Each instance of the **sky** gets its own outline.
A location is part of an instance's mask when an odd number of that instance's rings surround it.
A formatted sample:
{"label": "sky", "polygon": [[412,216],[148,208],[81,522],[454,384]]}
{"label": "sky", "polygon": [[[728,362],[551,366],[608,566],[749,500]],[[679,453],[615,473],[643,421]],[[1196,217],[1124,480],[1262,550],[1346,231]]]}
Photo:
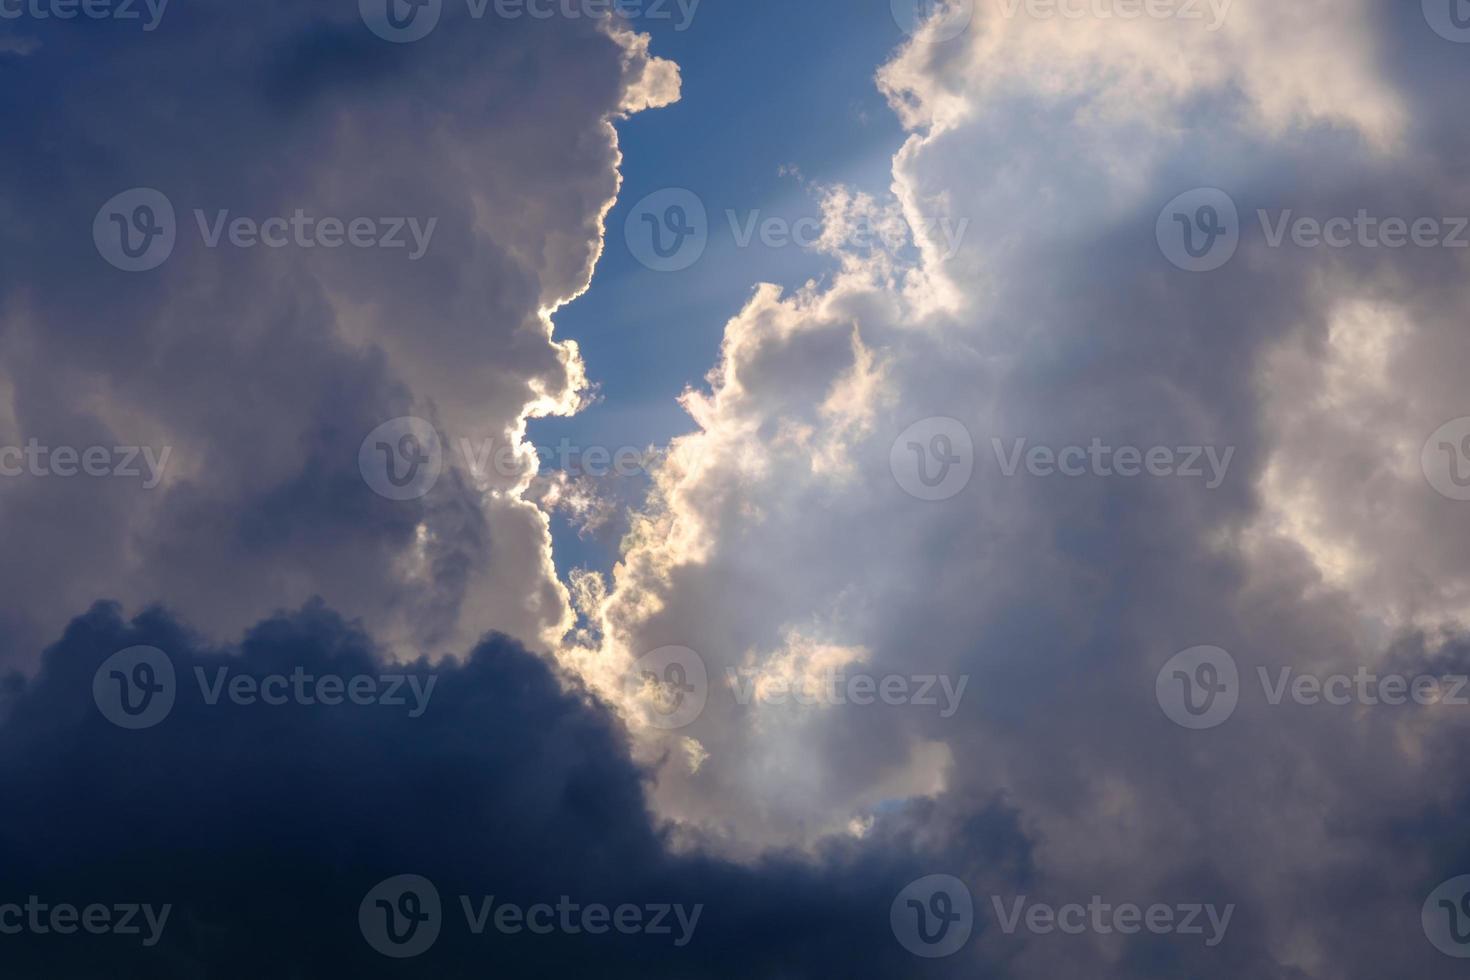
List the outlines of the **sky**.
{"label": "sky", "polygon": [[1459,976],[1470,953],[1470,775],[1460,757],[1470,719],[1470,458],[1467,133],[1459,96],[1470,77],[1470,11],[1461,0],[862,0],[765,3],[561,0],[0,1],[0,808],[0,974],[25,980],[113,977],[890,977],[1343,980]]}
{"label": "sky", "polygon": [[[780,14],[781,30],[773,35],[766,17],[752,18],[736,4],[704,2],[687,21],[672,9],[670,19],[644,19],[659,53],[681,65],[682,91],[678,104],[619,123],[623,189],[607,223],[612,233],[590,290],[556,316],[558,335],[576,339],[599,385],[599,401],[569,418],[538,419],[530,428],[532,442],[554,448],[564,438],[573,446],[658,447],[688,429],[688,418],[675,401],[686,387],[699,386],[717,357],[724,324],[760,281],[794,288],[837,267],[830,258],[787,242],[769,245],[759,235],[740,237],[753,220],[801,221],[822,214],[814,185],[844,182],[883,192],[891,180],[891,155],[903,132],[873,83],[873,71],[907,36],[893,16],[862,16],[824,4],[794,4]],[[632,254],[622,230],[640,201],[665,188],[687,188],[704,200],[710,219],[711,245],[694,265],[673,273],[648,269]],[[580,533],[581,522],[571,518],[554,524],[557,561],[564,572],[581,565],[609,572],[617,556],[617,525],[602,534]]]}

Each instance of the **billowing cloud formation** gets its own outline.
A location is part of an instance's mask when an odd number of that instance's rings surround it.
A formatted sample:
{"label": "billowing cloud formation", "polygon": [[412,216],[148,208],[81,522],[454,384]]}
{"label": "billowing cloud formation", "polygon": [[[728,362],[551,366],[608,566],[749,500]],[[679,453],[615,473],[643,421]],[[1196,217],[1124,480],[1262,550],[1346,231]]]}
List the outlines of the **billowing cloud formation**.
{"label": "billowing cloud formation", "polygon": [[[463,660],[389,665],[365,634],[317,604],[255,625],[238,646],[210,648],[158,609],[125,623],[114,606],[101,605],[72,623],[30,680],[11,679],[0,703],[0,781],[10,802],[0,813],[0,909],[6,976],[19,978],[336,976],[541,976],[581,971],[616,977],[810,976],[904,971],[909,956],[886,933],[888,902],[934,856],[908,839],[901,814],[872,846],[832,848],[820,864],[777,858],[752,869],[672,853],[644,807],[642,773],[627,761],[621,728],[580,690],[567,691],[542,660],[502,636],[488,639]],[[470,929],[459,896],[528,908],[538,903],[683,908],[688,930],[669,912],[663,931],[572,933],[554,935]],[[437,941],[411,960],[380,956],[358,924],[359,905],[380,882],[408,873],[431,881],[442,902]],[[93,697],[93,677],[115,653],[141,644],[165,654],[177,677],[173,708],[152,727],[126,731],[105,719]],[[291,693],[280,706],[206,695],[222,671],[234,682],[301,675],[312,698],[323,679],[412,675],[430,694],[417,717],[409,705],[304,702]],[[1005,808],[996,806],[976,816],[968,831],[1010,881],[1025,874],[1028,845]],[[158,929],[138,912],[135,933],[51,931],[51,906],[148,905]],[[42,932],[8,906],[25,906],[33,895]]]}
{"label": "billowing cloud formation", "polygon": [[[1390,706],[1357,692],[1342,706],[1271,697],[1282,676],[1443,675],[1465,624],[1464,508],[1426,482],[1420,451],[1438,427],[1466,414],[1465,251],[1448,242],[1389,245],[1358,236],[1336,248],[1290,230],[1298,218],[1434,219],[1447,232],[1464,211],[1463,128],[1451,90],[1470,76],[1464,50],[1431,28],[1418,4],[1234,2],[1218,30],[1187,19],[1040,17],[1029,4],[979,4],[968,34],[943,43],[920,35],[878,77],[912,134],[895,159],[893,196],[915,230],[968,220],[971,230],[953,257],[926,231],[894,254],[845,254],[833,281],[789,293],[763,286],[731,322],[708,388],[684,399],[698,431],[676,442],[608,590],[585,588],[594,626],[566,659],[627,709],[659,771],[655,803],[697,839],[741,854],[860,834],[899,800],[932,800],[938,828],[1002,794],[1037,841],[1033,899],[1236,903],[1229,942],[1197,956],[1114,935],[987,937],[982,954],[1004,953],[1010,975],[1360,977],[1449,971],[1420,928],[1420,905],[1439,882],[1467,869],[1453,828],[1466,800],[1464,770],[1448,758],[1470,711],[1450,704]],[[740,678],[802,675],[818,689],[834,662],[849,676],[968,679],[956,713],[914,703],[800,705],[740,696]],[[1162,712],[1155,681],[1175,654],[1206,644],[1228,651],[1238,671],[1234,717],[1211,730],[1187,731]],[[649,706],[668,690],[622,684],[627,665],[672,644],[696,650],[710,677],[708,703],[690,723],[666,732]],[[1190,272],[1169,201],[1192,191],[1236,208],[1237,252],[1210,272]],[[936,466],[958,449],[975,473],[937,501],[902,463]],[[1201,234],[1227,214],[1179,204],[1184,225]],[[831,221],[852,221],[852,194],[828,197]]]}
{"label": "billowing cloud formation", "polygon": [[[603,495],[568,480],[532,486],[525,419],[577,408],[585,382],[575,346],[553,339],[550,315],[587,284],[618,178],[614,118],[676,98],[679,74],[640,38],[591,19],[481,23],[446,4],[438,30],[408,45],[376,38],[351,6],[271,2],[181,6],[160,29],[40,22],[0,41],[8,135],[0,242],[0,448],[46,446],[42,469],[0,483],[0,608],[0,653],[29,668],[7,684],[1,730],[0,884],[16,900],[147,902],[176,908],[166,939],[140,949],[29,933],[3,950],[18,976],[373,974],[390,970],[355,920],[365,894],[389,875],[423,874],[459,916],[458,896],[703,905],[697,940],[675,950],[630,939],[495,937],[490,956],[506,975],[753,976],[861,975],[1350,978],[1451,974],[1419,914],[1438,884],[1470,869],[1462,834],[1470,788],[1456,754],[1470,709],[1452,676],[1468,671],[1462,530],[1470,443],[1465,397],[1463,125],[1456,110],[1470,65],[1427,3],[1194,4],[1223,18],[1063,16],[1038,3],[983,3],[958,39],[921,32],[876,78],[911,134],[895,157],[891,194],[823,188],[834,276],[791,293],[762,285],[730,322],[709,386],[683,399],[698,430],[670,446],[614,576],[555,581],[543,506],[612,527]],[[377,706],[210,704],[192,687],[162,724],[134,732],[107,723],[92,685],[155,676],[98,668],[138,643],[165,650],[178,674],[378,673],[407,650],[438,680],[418,717]],[[1215,936],[1005,927],[1016,901],[1228,909]],[[900,888],[924,873],[954,874],[976,899],[974,935],[942,962],[910,958],[893,908],[952,919],[945,903],[903,903]],[[414,965],[448,976],[484,974],[488,946],[446,922],[445,936]],[[156,611],[128,624],[108,605],[75,622],[36,666],[31,655],[100,595],[179,608],[203,638]],[[360,472],[396,449],[401,466],[444,470],[423,497]],[[94,446],[149,475],[51,479]],[[915,229],[911,241],[848,249],[862,224]],[[491,629],[558,650],[561,675]],[[367,433],[408,414],[439,430],[439,459],[425,430]],[[131,243],[171,241],[152,271]],[[406,247],[376,247],[395,221]]]}
{"label": "billowing cloud formation", "polygon": [[[677,98],[678,69],[647,54],[647,42],[605,18],[473,19],[474,6],[446,4],[436,30],[414,44],[393,44],[373,34],[355,3],[269,2],[243,6],[220,2],[176,4],[151,32],[130,21],[6,20],[32,54],[0,57],[6,92],[0,283],[0,447],[36,447],[30,459],[0,458],[0,551],[21,557],[0,569],[5,655],[27,659],[79,609],[106,595],[135,606],[163,599],[221,638],[314,594],[359,617],[406,655],[463,647],[492,627],[535,643],[564,630],[569,608],[551,566],[545,517],[520,497],[536,464],[519,441],[526,417],[575,409],[584,380],[575,344],[553,340],[549,313],[584,289],[602,245],[602,219],[618,188],[615,117]],[[425,418],[442,436],[443,472],[429,494],[398,502],[375,495],[359,469],[359,446],[381,424],[405,415]],[[125,231],[139,248],[169,207],[175,213],[172,253],[151,272],[120,272],[94,243]],[[53,478],[79,468],[63,454],[134,446],[108,461],[140,477]]]}

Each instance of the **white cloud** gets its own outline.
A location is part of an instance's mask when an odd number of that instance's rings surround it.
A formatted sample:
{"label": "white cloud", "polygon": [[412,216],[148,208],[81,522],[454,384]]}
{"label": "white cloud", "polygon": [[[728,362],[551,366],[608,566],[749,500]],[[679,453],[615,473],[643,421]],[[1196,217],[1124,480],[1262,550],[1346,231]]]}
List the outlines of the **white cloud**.
{"label": "white cloud", "polygon": [[[1218,33],[1169,22],[1118,24],[979,19],[967,42],[910,44],[878,76],[912,135],[895,157],[893,203],[916,228],[967,217],[973,230],[949,259],[931,242],[917,254],[844,250],[832,283],[787,294],[763,285],[731,321],[708,390],[684,396],[697,431],[677,440],[608,589],[588,593],[597,631],[564,656],[615,702],[620,674],[642,653],[675,643],[699,650],[714,677],[731,668],[790,671],[792,635],[863,652],[865,669],[974,675],[965,709],[947,721],[920,710],[814,710],[780,720],[713,698],[698,721],[673,735],[641,730],[640,746],[660,767],[654,803],[696,838],[744,855],[850,833],[904,798],[932,798],[928,827],[948,827],[962,853],[964,816],[1000,797],[1015,806],[1036,843],[1038,889],[1081,898],[1105,892],[1133,899],[1187,887],[1233,896],[1252,908],[1259,951],[1280,975],[1369,976],[1397,961],[1362,938],[1401,912],[1376,893],[1335,921],[1300,910],[1332,891],[1328,869],[1381,877],[1384,890],[1413,894],[1418,870],[1384,862],[1383,822],[1444,795],[1425,762],[1450,717],[1270,707],[1255,689],[1225,730],[1194,734],[1170,725],[1153,699],[1156,672],[1176,652],[1206,642],[1232,649],[1250,686],[1259,667],[1346,670],[1381,661],[1402,609],[1448,611],[1459,602],[1463,517],[1427,494],[1412,472],[1422,440],[1463,395],[1463,262],[1455,255],[1274,252],[1252,237],[1225,270],[1198,276],[1170,266],[1153,240],[1159,208],[1189,186],[1231,187],[1248,222],[1254,206],[1452,208],[1456,197],[1435,144],[1407,142],[1413,94],[1380,42],[1385,9],[1373,3],[1239,3]],[[1235,465],[1218,491],[1175,480],[1004,478],[991,453],[991,437],[1049,444],[1235,447]],[[961,418],[975,437],[976,475],[965,493],[935,504],[905,495],[887,469],[894,437],[929,416]],[[1017,976],[1130,975],[1121,942],[1101,938],[1068,946],[1028,945],[1012,964]],[[888,206],[839,190],[828,195],[833,243],[850,214]],[[693,739],[706,755],[692,771],[669,747]]]}
{"label": "white cloud", "polygon": [[[133,606],[160,600],[219,639],[316,594],[408,656],[468,648],[491,628],[538,646],[565,633],[572,612],[552,566],[547,516],[524,495],[530,474],[476,482],[457,453],[461,443],[520,446],[527,418],[576,410],[588,386],[576,344],[553,337],[552,312],[587,288],[619,183],[616,119],[678,98],[678,69],[648,53],[646,38],[588,18],[561,18],[552,30],[517,21],[446,23],[417,45],[387,45],[365,30],[352,3],[324,15],[316,6],[280,3],[245,20],[255,35],[222,41],[171,31],[99,47],[90,76],[116,79],[105,91],[69,97],[66,86],[91,84],[59,68],[56,99],[35,103],[58,142],[112,148],[72,166],[49,200],[7,199],[3,251],[29,259],[8,264],[0,284],[0,389],[7,436],[58,444],[171,446],[169,479],[155,492],[111,481],[0,480],[0,549],[32,557],[0,571],[4,620],[18,656],[27,657],[99,596]],[[318,218],[397,214],[437,220],[432,242],[417,262],[389,250],[202,247],[194,210],[263,219],[301,209]],[[148,274],[121,274],[102,261],[87,236],[99,204],[133,185],[156,187],[170,198],[179,218],[178,244],[166,263]],[[436,424],[448,450],[445,473],[425,499],[398,504],[375,497],[357,471],[358,444],[380,423],[411,414]],[[12,154],[12,167],[48,170],[44,146]],[[232,20],[212,18],[200,30],[239,30]],[[228,139],[198,139],[228,118]]]}

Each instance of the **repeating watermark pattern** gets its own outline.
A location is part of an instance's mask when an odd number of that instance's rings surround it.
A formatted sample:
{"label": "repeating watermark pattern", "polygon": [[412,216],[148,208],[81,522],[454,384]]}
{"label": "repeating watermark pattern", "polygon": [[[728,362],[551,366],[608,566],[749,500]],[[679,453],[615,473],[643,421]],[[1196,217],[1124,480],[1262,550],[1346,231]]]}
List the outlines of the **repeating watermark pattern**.
{"label": "repeating watermark pattern", "polygon": [[1470,246],[1470,238],[1466,235],[1470,217],[1422,217],[1377,216],[1361,208],[1353,217],[1337,216],[1325,218],[1296,215],[1292,208],[1275,211],[1258,210],[1257,215],[1266,245],[1271,248],[1280,248],[1286,245],[1307,249],[1325,247],[1330,248],[1397,249],[1406,247],[1462,249]]}
{"label": "repeating watermark pattern", "polygon": [[[1087,903],[1069,903],[1057,906],[1035,901],[1024,895],[1007,898],[992,894],[990,900],[997,925],[1006,936],[1022,931],[1035,935],[1067,934],[1134,935],[1143,933],[1199,937],[1208,948],[1218,947],[1225,939],[1236,908],[1235,904],[1192,903],[1114,904],[1095,894]],[[898,942],[908,951],[922,958],[941,958],[956,954],[968,941],[974,928],[975,912],[971,891],[962,880],[938,873],[907,884],[890,906],[890,926]]]}
{"label": "repeating watermark pattern", "polygon": [[277,673],[260,677],[236,672],[227,667],[217,667],[212,672],[196,666],[193,672],[205,705],[216,706],[222,698],[237,706],[263,705],[273,707],[289,705],[334,707],[344,705],[406,708],[408,718],[418,719],[426,712],[438,679],[437,675],[397,674],[361,675],[311,674],[298,665],[289,675]]}
{"label": "repeating watermark pattern", "polygon": [[1040,445],[1028,447],[1028,440],[1021,438],[1008,440],[992,438],[992,447],[1001,472],[1006,477],[1016,477],[1023,465],[1028,474],[1035,477],[1061,476],[1075,478],[1087,476],[1133,478],[1143,477],[1194,479],[1204,480],[1206,489],[1215,490],[1223,484],[1236,451],[1235,447],[1193,446],[1114,447],[1095,436],[1088,446],[1075,445],[1056,448]]}
{"label": "repeating watermark pattern", "polygon": [[[954,219],[943,216],[930,219],[920,230],[922,236],[914,236],[912,226],[906,223],[880,222],[864,216],[854,220],[835,244],[852,249],[867,250],[880,245],[894,252],[916,237],[931,241],[943,240],[945,249],[940,258],[951,259],[958,253],[971,224],[968,218]],[[824,233],[825,223],[821,217],[810,215],[793,220],[783,216],[764,216],[760,208],[743,212],[728,208],[724,213],[735,247],[745,249],[757,243],[768,249],[779,249],[791,247],[812,248],[829,239]]]}
{"label": "repeating watermark pattern", "polygon": [[90,20],[137,21],[146,33],[158,29],[170,0],[0,0],[0,20],[69,21],[80,18]]}
{"label": "repeating watermark pattern", "polygon": [[1208,32],[1216,32],[1223,26],[1234,0],[994,0],[1005,18],[1014,19],[1021,15],[1038,20],[1109,20],[1130,21],[1143,19],[1202,22]]}
{"label": "repeating watermark pattern", "polygon": [[1470,501],[1470,417],[1461,417],[1446,423],[1429,436],[1421,451],[1421,468],[1430,486],[1443,497],[1458,501]]}
{"label": "repeating watermark pattern", "polygon": [[[222,665],[211,670],[196,666],[192,672],[202,703],[213,708],[224,701],[237,706],[376,706],[407,709],[408,717],[417,719],[426,712],[439,677],[433,674],[424,675],[395,673],[350,676],[310,673],[298,665],[290,674],[274,673],[256,677]],[[104,717],[121,728],[136,730],[154,727],[169,717],[178,696],[177,676],[171,658],[155,647],[139,646],[115,653],[98,668],[93,679],[93,698]]]}
{"label": "repeating watermark pattern", "polygon": [[[583,445],[562,437],[556,444],[533,445],[531,449],[543,470],[561,471],[571,475],[598,478],[614,477],[629,478],[648,474],[667,454],[666,450],[625,445],[617,447],[597,445]],[[466,469],[477,478],[499,477],[511,479],[525,474],[526,450],[492,439],[472,440],[460,437],[454,445]]]}
{"label": "repeating watermark pattern", "polygon": [[[1470,706],[1470,676],[1448,674],[1432,675],[1381,674],[1361,664],[1353,673],[1316,674],[1299,672],[1290,665],[1274,668],[1258,667],[1255,672],[1266,704],[1275,707],[1288,703],[1302,707],[1395,706]],[[1179,726],[1198,730],[1220,727],[1234,714],[1242,695],[1242,683],[1234,657],[1219,647],[1203,646],[1189,649],[1173,657],[1157,675],[1156,686],[1157,699],[1165,714]]]}
{"label": "repeating watermark pattern", "polygon": [[[1470,248],[1470,216],[1379,216],[1362,207],[1353,215],[1318,216],[1300,215],[1289,209],[1256,210],[1263,244],[1268,248],[1397,250],[1405,247],[1457,249]],[[1231,260],[1239,246],[1243,232],[1238,209],[1230,195],[1217,188],[1199,188],[1176,197],[1160,212],[1156,232],[1161,250],[1170,263],[1189,272],[1209,272],[1220,268]]]}
{"label": "repeating watermark pattern", "polygon": [[1031,901],[1027,895],[1008,900],[992,895],[991,900],[998,924],[1005,934],[1010,935],[1022,930],[1035,935],[1063,934],[1134,935],[1143,933],[1202,937],[1205,947],[1214,948],[1223,942],[1236,907],[1233,903],[1220,908],[1212,903],[1151,904],[1146,907],[1131,903],[1111,904],[1095,894],[1086,904],[1070,903],[1057,906]]}
{"label": "repeating watermark pattern", "polygon": [[172,255],[177,239],[176,215],[171,201],[161,192],[151,188],[140,187],[121,192],[103,204],[94,219],[93,232],[94,243],[99,253],[108,263],[125,272],[145,272],[161,266]]}
{"label": "repeating watermark pattern", "polygon": [[1421,923],[1426,936],[1433,946],[1447,956],[1464,959],[1470,957],[1470,875],[1461,875],[1446,881],[1437,887],[1424,902],[1421,913]]}
{"label": "repeating watermark pattern", "polygon": [[[1096,436],[1086,444],[1059,446],[1033,445],[1024,437],[991,437],[991,447],[998,474],[1007,479],[1024,474],[1034,478],[1168,478],[1200,481],[1208,491],[1223,486],[1237,450],[1232,446],[1116,446]],[[948,500],[964,490],[973,477],[977,459],[971,434],[962,422],[949,417],[934,417],[913,424],[896,438],[890,450],[890,469],[898,485],[911,496],[928,501]]]}
{"label": "repeating watermark pattern", "polygon": [[421,221],[418,217],[316,217],[297,207],[291,215],[260,218],[233,214],[225,208],[208,213],[197,208],[193,212],[196,227],[206,247],[214,249],[226,244],[239,249],[267,248],[335,249],[345,246],[360,249],[407,250],[407,261],[419,261],[427,253],[439,220],[436,216]]}
{"label": "repeating watermark pattern", "polygon": [[956,679],[948,675],[924,674],[878,676],[864,673],[848,674],[845,670],[827,669],[817,678],[804,677],[794,680],[781,676],[766,677],[756,670],[726,668],[726,682],[739,705],[816,707],[865,706],[880,704],[893,707],[912,706],[935,709],[941,719],[949,719],[957,712],[970,679],[968,674]]}
{"label": "repeating watermark pattern", "polygon": [[[725,668],[724,685],[738,707],[838,708],[848,706],[914,707],[933,711],[947,721],[957,713],[971,677],[934,674],[876,674],[828,668],[814,676],[790,677],[780,673],[765,673],[753,668]],[[657,649],[638,660],[623,680],[626,696],[644,705],[649,724],[664,730],[677,730],[693,724],[703,713],[711,696],[709,672],[703,657],[688,647],[674,646]]]}
{"label": "repeating watermark pattern", "polygon": [[[702,0],[464,0],[467,16],[477,22],[492,16],[495,20],[515,21],[525,19],[540,21],[556,19],[602,19],[615,16],[631,21],[672,22],[673,31],[688,31]],[[365,26],[378,37],[393,43],[412,43],[428,37],[438,25],[442,17],[446,0],[359,0],[359,11]]]}
{"label": "repeating watermark pattern", "polygon": [[[194,225],[206,249],[229,247],[246,250],[262,247],[275,250],[287,248],[335,250],[339,248],[405,250],[409,261],[420,261],[429,249],[439,219],[410,217],[317,217],[298,207],[290,214],[262,218],[233,214],[229,209],[193,210]],[[94,220],[93,234],[98,253],[112,265],[126,272],[145,272],[159,267],[172,255],[178,239],[177,217],[171,201],[161,192],[151,188],[134,188],[112,197],[99,210]]]}
{"label": "repeating watermark pattern", "polygon": [[1439,36],[1456,43],[1470,44],[1470,3],[1465,0],[1422,0],[1424,16],[1431,27]]}
{"label": "repeating watermark pattern", "polygon": [[40,896],[30,895],[24,904],[12,903],[0,904],[0,936],[31,935],[74,935],[80,933],[98,936],[136,937],[143,947],[152,948],[161,940],[173,907],[170,903],[156,907],[147,903],[92,903],[81,906],[69,903],[52,904],[41,900]]}
{"label": "repeating watermark pattern", "polygon": [[1470,706],[1466,691],[1470,678],[1463,675],[1428,675],[1380,674],[1360,665],[1353,674],[1337,673],[1322,675],[1299,673],[1290,667],[1281,667],[1273,671],[1258,666],[1257,675],[1268,703],[1277,706],[1288,700],[1296,705],[1311,706],[1323,704],[1339,707],[1352,705],[1375,706],[1403,706],[1411,703],[1420,706]]}
{"label": "repeating watermark pattern", "polygon": [[358,919],[361,932],[367,942],[376,952],[391,958],[400,959],[416,957],[429,950],[437,940],[442,928],[442,903],[436,887],[426,878],[416,875],[400,875],[384,880],[370,890],[360,903]]}
{"label": "repeating watermark pattern", "polygon": [[970,27],[975,11],[975,0],[890,0],[891,11],[896,24],[909,36],[922,35],[933,42],[942,42],[952,40],[964,34]]}
{"label": "repeating watermark pattern", "polygon": [[94,446],[84,447],[43,445],[37,438],[31,438],[22,446],[0,446],[0,477],[71,478],[75,477],[141,479],[143,489],[154,489],[161,485],[173,448],[166,445],[157,451],[152,447],[126,446]]}
{"label": "repeating watermark pattern", "polygon": [[890,925],[895,937],[904,948],[916,956],[931,959],[944,958],[955,954],[969,941],[974,925],[974,907],[971,893],[963,881],[947,874],[936,874],[921,878],[907,885],[892,902],[890,909]]}
{"label": "repeating watermark pattern", "polygon": [[702,200],[692,191],[682,188],[667,188],[649,194],[634,205],[625,223],[624,236],[630,252],[640,264],[655,272],[677,272],[690,268],[702,257],[709,244],[710,230],[707,210]]}
{"label": "repeating watermark pattern", "polygon": [[624,679],[625,694],[647,707],[646,719],[653,727],[668,731],[677,730],[692,724],[702,715],[709,698],[708,670],[703,659],[694,650],[681,646],[668,646],[653,651],[638,659]]}
{"label": "repeating watermark pattern", "polygon": [[1197,646],[1178,653],[1167,662],[1156,677],[1156,697],[1166,716],[1181,727],[1198,730],[1217,727],[1229,719],[1236,709],[1240,695],[1239,671],[1233,657],[1224,649],[1213,646]]}
{"label": "repeating watermark pattern", "polygon": [[420,499],[429,493],[438,482],[444,466],[443,444],[438,432],[428,421],[415,417],[401,417],[383,423],[365,437],[358,454],[359,470],[369,488],[380,496],[393,501],[406,501]]}
{"label": "repeating watermark pattern", "polygon": [[93,676],[93,694],[95,703],[106,719],[121,728],[135,730],[151,728],[162,722],[172,711],[177,693],[176,673],[172,661],[162,650],[149,646],[135,646],[115,653],[102,663]]}
{"label": "repeating watermark pattern", "polygon": [[[952,258],[959,250],[970,227],[970,219],[934,218],[919,230],[901,221],[880,221],[864,216],[853,220],[838,241],[827,234],[824,218],[813,214],[796,218],[765,214],[759,209],[743,210],[727,209],[723,212],[731,243],[737,250],[758,246],[774,250],[794,247],[809,249],[822,245],[866,250],[881,246],[896,252],[913,239],[945,243],[944,259]],[[630,252],[641,265],[655,272],[677,272],[690,268],[702,258],[711,243],[712,229],[707,206],[697,194],[685,188],[665,188],[643,198],[630,209],[623,231]]]}
{"label": "repeating watermark pattern", "polygon": [[704,908],[701,902],[688,907],[676,903],[620,904],[613,907],[600,903],[579,904],[566,895],[560,896],[556,904],[538,903],[525,906],[496,900],[494,895],[473,899],[463,894],[459,900],[469,931],[474,935],[482,935],[490,927],[501,934],[516,935],[525,932],[535,935],[565,934],[570,935],[603,935],[611,931],[623,935],[643,935],[663,937],[676,948],[683,948],[691,942]]}
{"label": "repeating watermark pattern", "polygon": [[1217,188],[1207,187],[1191,190],[1179,195],[1166,204],[1160,213],[1156,225],[1156,239],[1163,254],[1175,267],[1192,272],[1207,272],[1221,268],[1234,256],[1240,242],[1240,225],[1238,209],[1229,194]]}
{"label": "repeating watermark pattern", "polygon": [[[503,935],[605,935],[610,933],[651,936],[682,949],[692,941],[705,906],[668,903],[582,904],[563,894],[557,902],[523,905],[498,900],[495,895],[473,896],[465,894],[457,897],[468,934],[479,937],[492,930]],[[376,951],[391,958],[412,958],[429,950],[441,935],[445,918],[438,889],[428,879],[417,875],[400,875],[383,881],[370,890],[359,905],[359,925],[365,940]]]}
{"label": "repeating watermark pattern", "polygon": [[418,417],[401,417],[382,424],[369,434],[359,447],[358,462],[364,481],[376,494],[395,501],[419,500],[433,490],[444,470],[447,449],[456,453],[464,469],[479,481],[496,477],[513,481],[527,476],[532,453],[542,470],[556,470],[576,476],[629,478],[648,474],[666,454],[663,450],[625,446],[580,445],[564,438],[554,445],[518,446],[491,438],[478,440],[460,438],[448,443],[431,423]]}
{"label": "repeating watermark pattern", "polygon": [[890,453],[890,469],[898,485],[909,495],[921,500],[935,502],[951,499],[963,491],[971,481],[975,465],[974,443],[970,432],[962,422],[949,417],[934,417],[921,420],[906,428],[893,443]]}

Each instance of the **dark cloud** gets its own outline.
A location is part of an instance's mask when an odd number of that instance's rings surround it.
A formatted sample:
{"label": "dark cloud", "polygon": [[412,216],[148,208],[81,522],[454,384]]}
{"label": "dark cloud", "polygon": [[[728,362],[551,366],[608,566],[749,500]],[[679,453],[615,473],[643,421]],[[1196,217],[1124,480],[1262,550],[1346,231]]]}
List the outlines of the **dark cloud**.
{"label": "dark cloud", "polygon": [[[505,637],[490,637],[461,662],[385,664],[367,636],[318,603],[257,624],[236,648],[212,648],[159,609],[126,622],[106,603],[73,622],[30,680],[13,677],[6,685],[0,729],[0,905],[36,895],[51,903],[170,903],[174,908],[155,947],[121,936],[4,936],[0,943],[6,977],[64,980],[100,975],[124,977],[395,976],[548,976],[575,970],[630,977],[893,975],[908,972],[908,958],[887,929],[888,904],[906,881],[942,859],[903,838],[920,813],[900,815],[868,844],[834,848],[816,859],[772,857],[750,868],[675,853],[643,801],[645,774],[628,760],[622,729],[579,688],[565,689],[545,664]],[[691,942],[677,950],[668,936],[468,935],[457,895],[519,903],[558,902],[704,905]],[[208,705],[192,672],[237,674],[379,675],[386,671],[438,676],[428,708],[419,718],[389,705]],[[408,872],[430,878],[444,900],[446,920],[438,943],[416,960],[392,961],[371,950],[357,927],[358,904],[379,881]],[[93,675],[112,654],[141,644],[167,652],[180,680],[172,713],[153,728],[127,732],[105,719],[92,698]],[[1009,811],[996,807],[973,819],[964,834],[980,861],[1009,873],[1024,865],[1028,846]]]}

